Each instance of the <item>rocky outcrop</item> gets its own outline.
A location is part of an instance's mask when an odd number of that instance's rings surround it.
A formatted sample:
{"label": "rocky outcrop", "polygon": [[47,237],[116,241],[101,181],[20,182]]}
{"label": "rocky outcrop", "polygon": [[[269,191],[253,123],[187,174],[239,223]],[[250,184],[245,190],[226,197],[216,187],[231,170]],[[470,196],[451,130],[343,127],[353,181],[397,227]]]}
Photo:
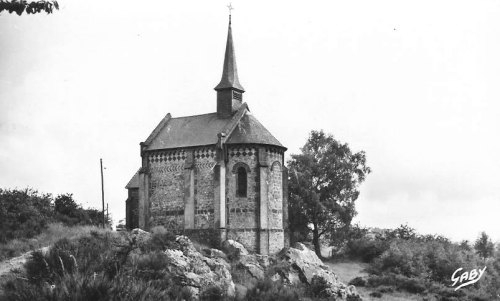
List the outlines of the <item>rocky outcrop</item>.
{"label": "rocky outcrop", "polygon": [[[235,287],[230,270],[230,266],[221,253],[214,250],[208,251],[209,257],[198,252],[190,240],[185,236],[177,236],[172,248],[167,249],[163,252],[163,256],[165,256],[164,267],[159,267],[165,275],[165,277],[173,280],[176,284],[187,288],[191,293],[194,299],[198,299],[201,293],[205,290],[215,288],[224,295],[230,297],[234,296],[235,292]],[[131,234],[133,245],[139,247],[152,237],[148,232],[133,230]],[[133,265],[140,260],[140,256],[145,256],[140,252],[136,252],[132,251],[128,260]]]}
{"label": "rocky outcrop", "polygon": [[282,281],[290,285],[301,283],[316,287],[321,290],[320,295],[324,297],[339,297],[343,299],[354,300],[361,300],[354,286],[348,286],[338,280],[338,278],[318,257],[315,252],[309,249],[301,243],[297,243],[292,247],[283,249],[277,256],[277,263],[274,268],[274,272],[273,279]]}
{"label": "rocky outcrop", "polygon": [[[338,298],[350,300],[361,300],[354,286],[347,286],[339,281],[336,275],[319,259],[315,253],[304,245],[299,243],[289,248],[284,249],[275,256],[268,256],[249,253],[242,244],[232,240],[225,241],[222,245],[222,250],[206,248],[199,252],[187,236],[176,236],[175,241],[163,253],[165,259],[162,269],[168,278],[173,280],[176,284],[187,288],[196,300],[207,288],[215,288],[226,296],[240,298],[244,297],[247,289],[251,284],[261,280],[279,282],[285,285],[295,285],[300,284],[305,285],[318,291],[318,296],[329,298]],[[138,247],[147,243],[152,238],[148,232],[137,229],[131,232],[131,242]],[[140,252],[132,251],[130,261],[145,255]],[[238,280],[236,286],[233,280],[233,276]]]}

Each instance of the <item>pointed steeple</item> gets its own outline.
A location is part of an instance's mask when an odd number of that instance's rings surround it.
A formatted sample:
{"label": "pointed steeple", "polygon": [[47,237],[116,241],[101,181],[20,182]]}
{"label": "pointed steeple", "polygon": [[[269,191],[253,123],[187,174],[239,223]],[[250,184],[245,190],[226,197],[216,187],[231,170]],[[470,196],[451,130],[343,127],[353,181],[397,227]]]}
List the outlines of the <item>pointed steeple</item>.
{"label": "pointed steeple", "polygon": [[232,88],[244,93],[244,89],[239,82],[237,70],[236,60],[232,36],[231,19],[231,14],[229,17],[229,23],[227,39],[224,61],[222,78],[219,84],[214,89],[218,91],[223,89]]}
{"label": "pointed steeple", "polygon": [[217,92],[217,112],[219,116],[225,118],[230,116],[242,105],[242,95],[245,91],[239,81],[237,70],[236,60],[233,43],[231,23],[231,13],[229,16],[229,22],[227,39],[225,53],[222,77],[220,83],[214,88]]}

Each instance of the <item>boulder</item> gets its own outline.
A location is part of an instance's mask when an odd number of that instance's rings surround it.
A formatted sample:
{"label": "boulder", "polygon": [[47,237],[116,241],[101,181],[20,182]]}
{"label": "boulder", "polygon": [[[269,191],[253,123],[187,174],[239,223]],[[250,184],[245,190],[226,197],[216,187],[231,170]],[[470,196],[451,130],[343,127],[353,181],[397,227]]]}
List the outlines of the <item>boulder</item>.
{"label": "boulder", "polygon": [[235,264],[237,269],[242,270],[246,272],[251,276],[256,279],[260,280],[264,279],[265,275],[265,270],[259,263],[255,255],[243,255],[245,256],[241,256],[238,262],[234,262],[233,265]]}
{"label": "boulder", "polygon": [[265,267],[261,266],[261,261],[264,265],[269,266],[269,260],[263,258],[268,256],[254,254],[250,254],[242,244],[233,240],[227,240],[222,243],[222,248],[225,252],[230,260],[233,267],[234,268],[247,274],[253,278],[260,280],[264,279],[265,275]]}
{"label": "boulder", "polygon": [[170,275],[172,275],[178,284],[184,286],[192,287],[191,291],[195,298],[199,297],[199,293],[205,289],[213,287],[218,287],[227,296],[232,297],[235,293],[235,287],[229,270],[230,266],[227,262],[225,264],[211,258],[205,257],[195,249],[191,241],[185,236],[177,236],[176,241],[179,246],[179,250],[175,250],[167,249],[164,253],[168,259],[168,264],[167,268]]}
{"label": "boulder", "polygon": [[[213,258],[207,257],[197,251],[189,238],[185,236],[176,236],[175,243],[172,243],[172,247],[163,251],[164,260],[160,261],[164,266],[160,267],[161,272],[164,273],[165,277],[172,280],[176,284],[186,288],[192,295],[195,300],[199,299],[201,294],[208,290],[216,288],[217,291],[223,292],[225,296],[231,298],[235,296],[235,287],[230,270],[231,266],[223,258]],[[146,242],[151,236],[148,232],[135,228],[131,234],[131,239],[134,244],[134,248],[130,253],[128,259],[130,265],[135,266],[141,261],[142,256],[147,256],[150,254],[144,254],[139,250],[142,243]]]}
{"label": "boulder", "polygon": [[240,258],[240,257],[244,255],[248,255],[249,253],[244,246],[240,243],[233,240],[227,240],[222,243],[222,248],[225,253],[228,257],[228,258],[232,260],[236,260]]}
{"label": "boulder", "polygon": [[[273,267],[284,283],[291,285],[299,283],[303,283],[321,290],[320,294],[324,297],[339,297],[343,299],[356,300],[360,298],[354,286],[347,286],[338,280],[338,278],[319,258],[314,252],[301,243],[298,243],[291,247],[283,249],[277,256],[278,263]],[[278,279],[277,275],[274,279]]]}
{"label": "boulder", "polygon": [[138,228],[134,228],[130,233],[130,237],[132,241],[133,244],[137,246],[140,246],[148,242],[151,238],[151,233],[148,232]]}

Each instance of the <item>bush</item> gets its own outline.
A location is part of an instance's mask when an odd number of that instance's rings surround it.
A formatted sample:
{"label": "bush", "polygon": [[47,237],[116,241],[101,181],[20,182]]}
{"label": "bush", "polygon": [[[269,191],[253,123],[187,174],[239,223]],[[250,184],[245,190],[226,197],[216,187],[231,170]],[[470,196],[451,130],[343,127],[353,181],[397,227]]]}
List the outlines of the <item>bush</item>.
{"label": "bush", "polygon": [[316,297],[325,298],[329,297],[328,288],[329,290],[330,286],[326,280],[322,277],[316,275],[315,274],[311,280],[310,288],[309,286],[310,295]]}
{"label": "bush", "polygon": [[18,190],[4,190],[0,189],[0,230],[0,243],[4,243],[9,240],[19,238],[31,238],[41,233],[52,219],[53,212],[51,204],[52,199],[50,194],[41,194],[32,189]]}
{"label": "bush", "polygon": [[360,259],[364,262],[370,262],[379,256],[388,249],[390,242],[380,239],[372,239],[365,237],[357,239],[351,240],[347,243],[346,248],[346,252],[348,256],[354,259]]}
{"label": "bush", "polygon": [[376,298],[380,298],[382,297],[382,293],[381,293],[377,291],[373,292],[372,291],[369,295],[372,297]]}
{"label": "bush", "polygon": [[168,231],[165,227],[161,226],[155,226],[151,231],[152,235],[151,239],[148,243],[148,245],[143,247],[153,250],[162,251],[168,248],[173,248],[177,247],[176,238],[175,232]]}
{"label": "bush", "polygon": [[83,226],[71,227],[65,226],[59,223],[48,224],[48,228],[40,234],[30,239],[23,238],[11,240],[3,244],[0,244],[0,260],[3,260],[7,258],[18,256],[29,251],[33,251],[52,244],[61,239],[66,238],[76,238],[88,234],[92,231],[102,231],[104,230],[91,226]]}
{"label": "bush", "polygon": [[355,277],[347,284],[352,285],[359,287],[363,287],[367,285],[367,282],[365,278],[359,277]]}
{"label": "bush", "polygon": [[164,259],[161,252],[153,252],[136,257],[140,259],[131,264],[125,263],[131,249],[125,233],[121,232],[115,233],[107,231],[89,233],[73,239],[63,239],[56,242],[47,254],[40,252],[34,252],[25,265],[27,272],[27,281],[19,278],[15,278],[7,282],[3,287],[3,294],[0,299],[29,301],[36,300],[190,300],[192,296],[189,290],[175,285],[166,273],[160,273],[161,269],[165,266]]}
{"label": "bush", "polygon": [[212,286],[207,288],[200,294],[200,300],[205,301],[216,301],[223,300],[225,299],[225,295],[221,288],[216,286]]}
{"label": "bush", "polygon": [[49,194],[42,194],[33,189],[17,190],[6,190],[0,189],[0,230],[0,243],[6,243],[11,240],[18,239],[28,239],[32,238],[46,230],[47,226],[52,223],[61,223],[68,226],[81,225],[98,225],[102,222],[101,217],[101,211],[94,209],[84,209],[74,201],[71,194],[58,195],[55,199]]}
{"label": "bush", "polygon": [[292,287],[288,287],[279,282],[274,282],[267,280],[259,281],[253,288],[248,290],[245,299],[249,301],[295,301],[300,299],[299,297],[304,295],[304,288],[299,286]]}

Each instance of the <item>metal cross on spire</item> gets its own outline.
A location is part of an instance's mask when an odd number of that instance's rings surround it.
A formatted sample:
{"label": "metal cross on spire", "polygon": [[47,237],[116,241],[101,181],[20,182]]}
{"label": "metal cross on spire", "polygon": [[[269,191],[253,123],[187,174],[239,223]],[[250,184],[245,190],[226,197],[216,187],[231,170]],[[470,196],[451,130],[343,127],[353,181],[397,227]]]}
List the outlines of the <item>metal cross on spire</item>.
{"label": "metal cross on spire", "polygon": [[231,25],[231,16],[232,12],[231,12],[234,8],[233,9],[231,2],[228,6],[227,4],[227,7],[229,11],[229,22]]}

